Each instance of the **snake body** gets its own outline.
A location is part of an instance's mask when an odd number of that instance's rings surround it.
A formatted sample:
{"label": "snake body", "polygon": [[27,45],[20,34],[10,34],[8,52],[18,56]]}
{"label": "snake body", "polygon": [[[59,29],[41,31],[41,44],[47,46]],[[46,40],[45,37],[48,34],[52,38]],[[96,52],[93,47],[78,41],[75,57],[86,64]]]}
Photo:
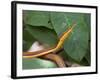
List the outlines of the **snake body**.
{"label": "snake body", "polygon": [[42,50],[34,52],[23,52],[23,58],[31,58],[38,57],[49,54],[50,53],[58,51],[61,47],[62,49],[62,46],[65,40],[66,39],[70,36],[69,35],[72,31],[76,24],[73,24],[68,30],[64,32],[59,41],[57,45],[55,46],[57,47],[46,49],[47,50]]}
{"label": "snake body", "polygon": [[66,67],[64,60],[63,61],[62,57],[58,56],[60,55],[54,54],[61,49],[65,40],[66,39],[70,36],[69,35],[72,31],[76,24],[73,24],[69,29],[62,34],[61,38],[60,38],[58,43],[55,47],[46,49],[33,52],[23,52],[23,58],[31,58],[40,57],[41,58],[50,60],[56,63],[58,67]]}

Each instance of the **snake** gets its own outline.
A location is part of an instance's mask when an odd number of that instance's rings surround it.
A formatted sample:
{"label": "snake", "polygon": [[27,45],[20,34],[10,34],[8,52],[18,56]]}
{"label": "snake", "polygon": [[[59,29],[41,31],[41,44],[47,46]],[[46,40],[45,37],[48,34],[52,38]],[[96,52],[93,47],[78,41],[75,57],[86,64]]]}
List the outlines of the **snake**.
{"label": "snake", "polygon": [[67,65],[65,65],[63,60],[59,55],[55,54],[56,52],[60,50],[63,46],[64,42],[69,36],[73,30],[73,29],[76,25],[76,23],[74,23],[70,26],[69,27],[65,32],[64,31],[60,38],[56,46],[54,47],[53,47],[46,49],[32,52],[23,52],[23,58],[33,58],[40,57],[51,60],[51,61],[55,61],[58,66],[60,67],[64,67]]}

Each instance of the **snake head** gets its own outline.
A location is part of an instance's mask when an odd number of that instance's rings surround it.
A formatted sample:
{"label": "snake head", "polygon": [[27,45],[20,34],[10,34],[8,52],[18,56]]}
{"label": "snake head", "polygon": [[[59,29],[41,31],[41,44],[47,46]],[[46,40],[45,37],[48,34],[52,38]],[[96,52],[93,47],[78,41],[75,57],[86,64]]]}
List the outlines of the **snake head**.
{"label": "snake head", "polygon": [[70,26],[69,27],[66,31],[72,31],[75,26],[76,26],[76,22],[75,22]]}

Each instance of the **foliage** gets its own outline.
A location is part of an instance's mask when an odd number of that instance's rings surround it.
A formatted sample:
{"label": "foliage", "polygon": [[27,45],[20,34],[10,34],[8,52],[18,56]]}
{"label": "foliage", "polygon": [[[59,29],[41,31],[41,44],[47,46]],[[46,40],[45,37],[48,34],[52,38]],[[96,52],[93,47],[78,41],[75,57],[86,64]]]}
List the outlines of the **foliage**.
{"label": "foliage", "polygon": [[[90,14],[86,13],[80,13],[62,12],[55,12],[37,11],[30,11],[24,10],[23,13],[23,21],[24,25],[23,34],[23,51],[25,51],[29,49],[34,41],[37,41],[45,45],[47,46],[45,47],[52,47],[56,45],[59,39],[63,32],[67,30],[73,23],[74,21],[77,24],[73,31],[69,37],[69,38],[65,40],[63,47],[64,48],[63,52],[60,53],[65,60],[70,60],[71,62],[75,62],[82,65],[90,65],[90,32]],[[35,60],[31,59],[29,61],[24,59],[23,61],[23,65],[29,64],[29,66],[24,67],[24,69],[29,68],[29,69],[36,68],[40,68],[55,67],[54,63],[50,61],[46,60],[38,59],[40,58],[35,58]],[[40,63],[45,65],[39,66],[39,62]],[[47,65],[44,64],[49,64]],[[30,67],[31,66],[33,66],[33,67]]]}

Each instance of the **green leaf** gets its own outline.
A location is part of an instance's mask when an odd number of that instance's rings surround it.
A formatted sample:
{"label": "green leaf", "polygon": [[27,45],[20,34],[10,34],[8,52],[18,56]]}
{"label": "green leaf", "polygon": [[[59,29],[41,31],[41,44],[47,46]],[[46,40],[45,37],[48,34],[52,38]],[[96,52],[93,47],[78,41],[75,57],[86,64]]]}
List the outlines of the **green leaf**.
{"label": "green leaf", "polygon": [[34,41],[36,41],[32,35],[24,28],[23,31],[23,51],[27,51],[32,45]]}
{"label": "green leaf", "polygon": [[54,28],[58,36],[59,36],[66,30],[67,26],[68,26],[66,17],[64,13],[60,13],[59,11],[59,13],[55,12],[53,13],[52,11],[51,16],[51,21]]}
{"label": "green leaf", "polygon": [[50,23],[50,16],[48,12],[42,11],[36,11],[24,10],[23,13],[24,20],[25,24],[28,24],[34,26],[38,26],[36,27],[40,26],[45,27],[52,29],[53,28],[51,24]]}
{"label": "green leaf", "polygon": [[85,20],[87,25],[90,30],[91,26],[90,28],[91,21],[90,23],[91,18],[91,14],[84,14],[84,20]]}
{"label": "green leaf", "polygon": [[64,47],[64,49],[69,56],[73,59],[78,62],[81,61],[81,60],[85,55],[87,51],[88,45],[89,36],[91,35],[89,35],[90,31],[90,26],[88,24],[91,24],[89,23],[90,21],[90,19],[88,19],[88,21],[84,19],[87,17],[90,18],[87,16],[91,16],[86,14],[86,15],[85,17],[85,13],[64,13],[54,12],[56,13],[51,13],[51,19],[53,26],[55,30],[58,35],[58,36],[62,34],[62,33],[68,29],[68,27],[71,27],[68,25],[72,25],[75,21],[77,25],[76,26],[68,39],[69,40],[65,40]]}
{"label": "green leaf", "polygon": [[23,59],[23,69],[34,69],[47,68],[56,68],[58,66],[56,64],[48,60],[46,60],[38,58],[32,58],[30,59]]}
{"label": "green leaf", "polygon": [[27,26],[26,29],[36,40],[37,38],[37,42],[38,41],[43,44],[44,44],[48,47],[55,46],[56,45],[58,40],[57,41],[58,38],[56,34],[53,30],[47,28],[39,27],[38,28],[34,26]]}
{"label": "green leaf", "polygon": [[23,40],[23,50],[24,52],[28,50],[32,45],[33,42],[30,42]]}
{"label": "green leaf", "polygon": [[34,37],[28,32],[26,28],[23,30],[23,40],[27,41],[32,42],[36,41]]}
{"label": "green leaf", "polygon": [[77,14],[72,13],[71,15],[71,12],[68,16],[68,19],[70,23],[71,23],[76,20],[77,22],[76,21],[77,25],[74,29],[68,40],[65,41],[64,48],[66,52],[67,52],[69,56],[73,58],[75,60],[79,62],[81,61],[87,52],[88,45],[89,35],[90,30],[89,27],[91,27],[86,24],[87,23],[84,19],[84,15],[83,17],[84,14],[80,14],[76,13]]}

